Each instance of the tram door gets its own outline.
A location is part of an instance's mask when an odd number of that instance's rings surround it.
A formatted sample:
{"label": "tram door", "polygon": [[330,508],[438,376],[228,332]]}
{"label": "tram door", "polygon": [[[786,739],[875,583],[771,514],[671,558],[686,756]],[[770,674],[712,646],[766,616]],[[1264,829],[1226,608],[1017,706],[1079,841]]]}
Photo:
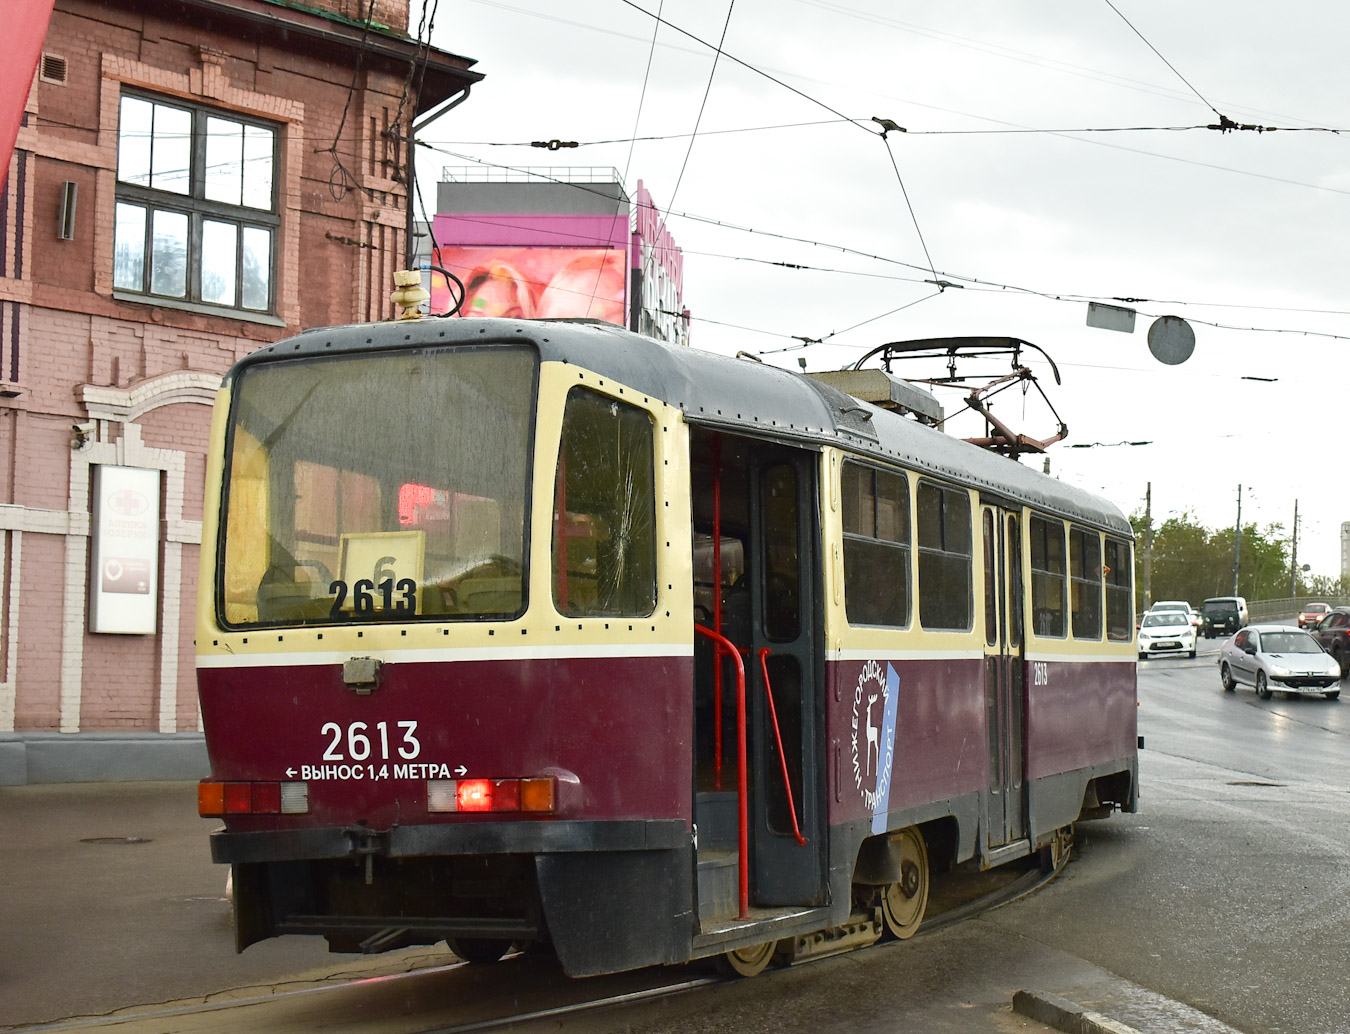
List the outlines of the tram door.
{"label": "tram door", "polygon": [[824,900],[821,781],[819,769],[823,681],[818,672],[816,581],[819,520],[816,505],[816,455],[760,443],[751,448],[749,469],[750,513],[751,634],[747,671],[751,699],[750,752],[753,766],[751,812],[751,901],[758,905],[822,904]]}
{"label": "tram door", "polygon": [[[755,906],[824,904],[823,781],[820,759],[824,704],[818,592],[819,518],[817,503],[817,455],[757,440],[696,430],[692,439],[696,622],[710,628],[717,626],[743,660],[747,683],[747,742],[750,903]],[[713,789],[733,809],[737,767],[734,664],[726,658],[720,663],[721,735],[715,733],[712,644],[699,644],[696,653],[696,783],[701,804]],[[700,845],[710,841],[711,816],[700,817]],[[720,845],[734,850],[735,840],[718,839]],[[713,767],[718,742],[723,763]],[[711,598],[718,592],[720,609]]]}
{"label": "tram door", "polygon": [[1025,794],[1025,688],[1023,581],[1019,514],[988,503],[982,505],[982,517],[985,588],[985,693],[990,779],[986,813],[986,847],[996,848],[1027,837]]}

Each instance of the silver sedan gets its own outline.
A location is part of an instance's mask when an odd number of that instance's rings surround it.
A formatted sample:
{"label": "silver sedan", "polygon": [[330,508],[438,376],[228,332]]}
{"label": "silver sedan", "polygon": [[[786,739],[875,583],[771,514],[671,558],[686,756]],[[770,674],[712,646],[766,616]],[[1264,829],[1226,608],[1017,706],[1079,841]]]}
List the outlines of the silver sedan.
{"label": "silver sedan", "polygon": [[1221,646],[1218,661],[1223,688],[1230,692],[1239,684],[1251,684],[1262,699],[1268,699],[1275,692],[1324,695],[1328,700],[1339,697],[1340,669],[1337,663],[1308,632],[1287,626],[1262,624],[1244,627]]}

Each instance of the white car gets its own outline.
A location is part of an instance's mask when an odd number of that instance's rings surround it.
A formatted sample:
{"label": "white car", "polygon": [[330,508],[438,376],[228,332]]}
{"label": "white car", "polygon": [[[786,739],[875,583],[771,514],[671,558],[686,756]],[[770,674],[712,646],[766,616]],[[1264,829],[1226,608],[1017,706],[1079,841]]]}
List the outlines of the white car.
{"label": "white car", "polygon": [[1175,611],[1181,611],[1190,614],[1193,610],[1187,601],[1181,600],[1174,600],[1170,601],[1156,601],[1150,607],[1148,612]]}
{"label": "white car", "polygon": [[1197,633],[1186,610],[1151,610],[1143,615],[1138,634],[1138,651],[1140,659],[1146,659],[1155,653],[1179,653],[1185,651],[1190,658],[1196,657]]}
{"label": "white car", "polygon": [[1246,626],[1221,647],[1218,661],[1223,688],[1230,692],[1240,683],[1253,685],[1259,697],[1266,700],[1275,692],[1323,695],[1332,701],[1339,696],[1341,675],[1339,663],[1308,632],[1283,625],[1258,625]]}

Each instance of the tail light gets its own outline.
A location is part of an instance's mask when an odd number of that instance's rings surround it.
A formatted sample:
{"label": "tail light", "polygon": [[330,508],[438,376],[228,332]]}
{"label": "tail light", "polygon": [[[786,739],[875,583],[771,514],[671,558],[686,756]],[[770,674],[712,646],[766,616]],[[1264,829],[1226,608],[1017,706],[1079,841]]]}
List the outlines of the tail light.
{"label": "tail light", "polygon": [[429,812],[444,813],[466,813],[503,812],[550,813],[555,810],[555,780],[551,777],[534,778],[431,780],[427,781],[427,807]]}
{"label": "tail light", "polygon": [[308,782],[242,781],[222,781],[204,780],[198,784],[198,810],[201,817],[222,817],[241,814],[303,814],[309,811]]}

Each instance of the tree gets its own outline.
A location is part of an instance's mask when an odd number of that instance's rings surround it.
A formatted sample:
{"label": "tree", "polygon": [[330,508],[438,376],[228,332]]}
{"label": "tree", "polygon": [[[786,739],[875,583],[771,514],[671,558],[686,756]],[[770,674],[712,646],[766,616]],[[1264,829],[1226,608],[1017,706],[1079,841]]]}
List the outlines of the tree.
{"label": "tree", "polygon": [[[1153,599],[1185,599],[1197,605],[1202,599],[1233,594],[1234,532],[1232,528],[1213,530],[1203,527],[1190,511],[1167,518],[1154,532],[1151,577]],[[1280,598],[1287,593],[1289,564],[1288,545],[1281,525],[1271,524],[1261,533],[1254,524],[1243,525],[1240,555],[1240,574],[1237,594],[1252,599]],[[1130,518],[1142,552],[1144,516],[1136,512]],[[1136,605],[1143,610],[1142,586],[1136,578]]]}
{"label": "tree", "polygon": [[1334,598],[1339,598],[1350,596],[1350,579],[1334,578],[1324,575],[1306,575],[1300,571],[1299,581],[1302,594],[1310,596]]}

